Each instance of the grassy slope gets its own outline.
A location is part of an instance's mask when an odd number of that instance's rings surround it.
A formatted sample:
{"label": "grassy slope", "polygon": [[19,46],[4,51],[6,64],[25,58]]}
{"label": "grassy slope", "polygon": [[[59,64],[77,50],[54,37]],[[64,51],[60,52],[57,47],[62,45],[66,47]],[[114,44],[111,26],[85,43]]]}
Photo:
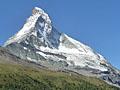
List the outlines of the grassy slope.
{"label": "grassy slope", "polygon": [[55,72],[47,70],[43,70],[41,69],[39,70],[28,67],[26,67],[19,65],[1,64],[0,65],[0,90],[120,90],[115,87],[108,85],[102,81],[98,79],[94,78],[91,78],[80,75],[70,75],[66,73],[60,72]]}

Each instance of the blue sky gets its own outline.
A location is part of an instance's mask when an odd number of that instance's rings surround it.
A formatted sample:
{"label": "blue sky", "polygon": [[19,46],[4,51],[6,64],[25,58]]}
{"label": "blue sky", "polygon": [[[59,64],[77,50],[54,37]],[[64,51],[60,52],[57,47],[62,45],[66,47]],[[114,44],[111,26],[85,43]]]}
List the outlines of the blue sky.
{"label": "blue sky", "polygon": [[86,44],[87,44],[107,58],[109,62],[113,63],[112,64],[120,69],[120,0],[1,0],[0,3],[0,45],[2,45],[9,37],[13,35],[20,30],[25,22],[26,18],[27,18],[31,15],[31,11],[35,6],[40,7],[46,11],[50,16],[54,25],[59,31],[67,33],[70,36]]}

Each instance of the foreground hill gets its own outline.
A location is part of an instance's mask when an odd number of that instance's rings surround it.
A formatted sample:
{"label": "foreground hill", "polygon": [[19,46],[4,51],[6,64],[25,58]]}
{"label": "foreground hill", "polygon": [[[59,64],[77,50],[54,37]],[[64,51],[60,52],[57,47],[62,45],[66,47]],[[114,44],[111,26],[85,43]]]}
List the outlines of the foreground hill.
{"label": "foreground hill", "polygon": [[117,88],[113,86],[111,86],[100,80],[95,78],[87,77],[80,75],[71,74],[67,73],[60,72],[56,72],[45,70],[41,70],[43,69],[38,70],[31,68],[26,67],[19,65],[4,64],[0,64],[0,90],[120,90],[120,89]]}
{"label": "foreground hill", "polygon": [[34,63],[28,62],[24,60],[24,62],[17,57],[11,54],[6,50],[4,48],[0,48],[0,90],[120,90],[119,88],[112,86],[109,85],[103,81],[99,79],[91,77],[82,76],[72,72],[64,72],[47,70],[47,69],[42,67],[42,66],[37,65]]}

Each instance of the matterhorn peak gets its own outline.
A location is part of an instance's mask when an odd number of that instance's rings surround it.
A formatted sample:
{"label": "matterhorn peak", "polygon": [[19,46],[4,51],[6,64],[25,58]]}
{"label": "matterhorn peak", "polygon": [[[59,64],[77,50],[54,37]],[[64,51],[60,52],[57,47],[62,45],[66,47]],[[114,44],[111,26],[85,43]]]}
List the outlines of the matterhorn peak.
{"label": "matterhorn peak", "polygon": [[44,12],[41,8],[35,7],[34,7],[32,11],[32,13],[33,15],[38,14],[42,14]]}
{"label": "matterhorn peak", "polygon": [[50,17],[48,15],[43,9],[36,7],[34,7],[32,11],[32,15],[35,16],[33,15],[40,16],[45,20],[46,20],[47,23],[51,23]]}
{"label": "matterhorn peak", "polygon": [[[34,34],[38,32],[36,31],[40,31],[42,34],[43,35],[44,33],[44,36],[51,33],[52,28],[51,23],[51,21],[47,13],[43,12],[45,11],[40,8],[36,7],[34,7],[32,11],[32,15],[26,20],[26,22],[20,31],[12,37],[10,38],[9,39],[4,45],[5,46],[15,42],[20,42],[32,33],[33,34],[32,32],[34,32]],[[38,28],[40,29],[37,29]]]}

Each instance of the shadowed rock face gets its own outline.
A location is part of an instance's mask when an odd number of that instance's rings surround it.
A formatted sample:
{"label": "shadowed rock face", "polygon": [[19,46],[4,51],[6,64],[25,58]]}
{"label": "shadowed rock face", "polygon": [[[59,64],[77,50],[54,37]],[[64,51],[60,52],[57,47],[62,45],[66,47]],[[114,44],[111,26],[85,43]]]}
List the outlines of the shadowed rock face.
{"label": "shadowed rock face", "polygon": [[31,61],[54,70],[66,70],[75,72],[81,74],[89,76],[95,76],[99,77],[104,80],[114,84],[119,85],[120,79],[120,72],[115,68],[101,55],[97,53],[92,49],[88,46],[78,41],[73,39],[67,35],[56,30],[52,24],[50,19],[47,13],[45,13],[42,9],[38,8],[35,8],[34,7],[32,16],[29,17],[26,22],[22,29],[16,34],[7,41],[4,46],[6,48],[14,55],[21,58],[22,59]]}
{"label": "shadowed rock face", "polygon": [[37,63],[27,60],[24,59],[24,60],[19,57],[17,57],[17,56],[12,54],[9,50],[5,48],[0,46],[0,64],[8,64],[15,65],[13,64],[18,65],[20,65],[28,67],[32,67],[38,69],[42,69],[40,68],[45,69],[47,69],[47,67],[45,67]]}

